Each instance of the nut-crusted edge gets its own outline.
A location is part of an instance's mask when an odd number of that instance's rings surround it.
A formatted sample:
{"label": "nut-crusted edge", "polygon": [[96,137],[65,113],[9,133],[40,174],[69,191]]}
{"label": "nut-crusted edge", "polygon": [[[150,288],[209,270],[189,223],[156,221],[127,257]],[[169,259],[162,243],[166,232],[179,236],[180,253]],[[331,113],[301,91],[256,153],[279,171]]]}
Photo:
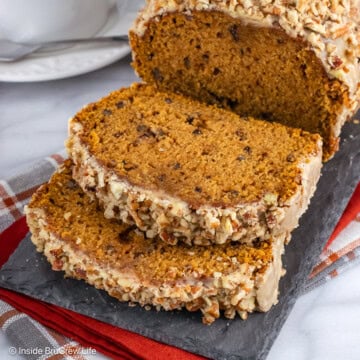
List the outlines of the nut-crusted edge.
{"label": "nut-crusted edge", "polygon": [[298,190],[285,204],[279,204],[275,194],[268,193],[258,202],[238,205],[225,208],[209,206],[201,206],[197,209],[192,209],[189,204],[160,190],[152,191],[131,184],[117,176],[114,172],[100,165],[96,159],[87,149],[86,145],[81,142],[80,137],[84,127],[73,118],[69,123],[69,132],[70,136],[67,142],[68,155],[74,160],[73,177],[89,196],[96,196],[104,209],[105,217],[118,219],[129,224],[135,223],[150,238],[154,238],[157,234],[165,242],[174,245],[180,240],[188,244],[200,245],[221,244],[231,241],[238,241],[242,243],[252,243],[256,238],[267,239],[271,236],[285,233],[289,242],[291,232],[298,224],[299,218],[305,211],[315,190],[317,182],[320,176],[322,152],[322,145],[320,139],[318,143],[318,152],[309,156],[301,165],[302,176]]}
{"label": "nut-crusted edge", "polygon": [[[26,212],[28,224],[32,233],[32,242],[36,245],[37,251],[44,253],[51,265],[53,270],[64,271],[66,276],[84,280],[99,289],[103,289],[115,298],[132,303],[137,303],[149,310],[148,304],[158,309],[171,310],[185,308],[189,311],[201,310],[203,317],[203,323],[210,324],[220,317],[220,310],[224,310],[224,316],[232,320],[237,312],[242,319],[246,319],[248,314],[254,311],[268,311],[277,301],[279,280],[283,273],[281,258],[284,247],[284,236],[280,236],[273,240],[272,245],[273,259],[272,263],[255,265],[240,264],[238,270],[226,275],[216,271],[206,279],[190,278],[183,279],[177,284],[171,284],[153,285],[150,278],[143,282],[129,269],[123,271],[116,269],[116,264],[104,263],[90,257],[84,252],[76,251],[71,245],[51,231],[47,223],[47,216],[43,209],[27,207]],[[85,234],[79,234],[80,239]]]}
{"label": "nut-crusted edge", "polygon": [[[360,91],[360,68],[357,61],[360,56],[360,37],[358,29],[360,20],[358,0],[322,0],[318,1],[304,0],[233,0],[229,1],[221,0],[149,0],[144,8],[139,14],[130,32],[141,37],[146,32],[149,22],[158,20],[167,13],[180,12],[190,15],[192,11],[221,11],[234,18],[239,18],[245,23],[253,26],[282,28],[290,37],[304,39],[310,46],[316,55],[320,59],[329,78],[337,78],[348,87],[350,103],[344,105],[342,110],[339,114],[337,122],[332,129],[333,137],[339,137],[343,123],[352,116],[359,107]],[[136,58],[136,52],[132,56]]]}

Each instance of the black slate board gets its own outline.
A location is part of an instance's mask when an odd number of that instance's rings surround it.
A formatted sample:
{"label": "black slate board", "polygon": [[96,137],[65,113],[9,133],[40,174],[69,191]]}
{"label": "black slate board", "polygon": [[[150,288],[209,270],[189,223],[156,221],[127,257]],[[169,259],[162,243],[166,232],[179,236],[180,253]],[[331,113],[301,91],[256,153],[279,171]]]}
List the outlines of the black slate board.
{"label": "black slate board", "polygon": [[266,314],[255,313],[250,315],[247,321],[243,321],[238,318],[231,321],[223,318],[218,320],[210,326],[202,325],[200,314],[183,311],[166,312],[146,311],[139,307],[130,307],[113,299],[105,293],[87,285],[81,281],[63,278],[63,273],[53,272],[44,257],[36,252],[28,235],[0,271],[0,286],[20,292],[41,300],[64,307],[100,320],[186,350],[212,358],[221,359],[264,359],[288,315],[322,249],[344,209],[356,185],[360,179],[360,126],[349,122],[343,129],[341,149],[331,161],[326,164],[316,193],[306,214],[302,217],[299,228],[294,231],[291,243],[287,247],[283,261],[288,273],[280,282],[280,302]]}

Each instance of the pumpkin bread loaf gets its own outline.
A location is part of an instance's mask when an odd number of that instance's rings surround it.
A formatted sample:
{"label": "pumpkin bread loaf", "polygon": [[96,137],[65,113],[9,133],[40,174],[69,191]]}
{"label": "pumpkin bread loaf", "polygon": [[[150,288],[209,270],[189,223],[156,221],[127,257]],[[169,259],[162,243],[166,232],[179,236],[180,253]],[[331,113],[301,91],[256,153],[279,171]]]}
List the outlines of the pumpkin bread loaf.
{"label": "pumpkin bread loaf", "polygon": [[49,183],[44,185],[36,192],[26,210],[28,224],[32,233],[32,240],[39,252],[43,252],[52,266],[53,270],[64,271],[66,276],[84,280],[99,289],[104,289],[112,296],[122,301],[136,302],[143,306],[152,305],[159,309],[171,310],[185,308],[190,311],[202,310],[203,322],[209,324],[219,317],[222,309],[227,318],[232,318],[238,313],[242,318],[246,318],[246,314],[255,310],[266,311],[277,302],[279,279],[282,273],[281,258],[285,238],[281,237],[257,243],[254,247],[236,244],[216,245],[208,247],[190,247],[185,244],[171,246],[157,239],[149,240],[144,238],[144,234],[135,228],[117,221],[105,219],[97,204],[86,195],[71,177],[71,163],[69,159],[60,170],[54,174]]}
{"label": "pumpkin bread loaf", "polygon": [[137,19],[130,33],[134,69],[146,83],[157,84],[160,90],[178,91],[193,98],[227,108],[243,116],[252,116],[321,134],[324,141],[324,160],[329,159],[338,148],[340,130],[345,120],[355,113],[358,106],[360,69],[358,63],[359,53],[359,17],[358,2],[352,0],[336,1],[322,0],[318,1],[248,0],[244,1],[206,0],[149,0]]}
{"label": "pumpkin bread loaf", "polygon": [[173,245],[180,240],[188,244],[202,245],[219,244],[231,241],[250,243],[259,239],[265,240],[283,233],[288,237],[298,223],[298,219],[307,207],[320,175],[322,148],[320,136],[300,130],[249,118],[241,118],[234,113],[171,93],[158,92],[154,87],[143,84],[135,84],[129,88],[120,89],[97,102],[84,107],[69,123],[69,139],[67,143],[67,150],[74,163],[73,177],[87,194],[97,197],[105,210],[105,217],[118,219],[129,224],[135,224],[151,239],[159,235],[162,240]]}

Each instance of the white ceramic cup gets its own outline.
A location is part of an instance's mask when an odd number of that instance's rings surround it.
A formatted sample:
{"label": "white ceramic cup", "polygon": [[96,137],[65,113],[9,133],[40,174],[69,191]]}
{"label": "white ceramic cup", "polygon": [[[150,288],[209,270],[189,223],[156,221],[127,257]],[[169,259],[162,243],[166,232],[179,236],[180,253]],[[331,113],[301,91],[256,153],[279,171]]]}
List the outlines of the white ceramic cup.
{"label": "white ceramic cup", "polygon": [[0,34],[9,40],[22,43],[37,43],[64,39],[89,37],[97,33],[104,25],[108,18],[110,9],[114,4],[114,0],[0,0]]}

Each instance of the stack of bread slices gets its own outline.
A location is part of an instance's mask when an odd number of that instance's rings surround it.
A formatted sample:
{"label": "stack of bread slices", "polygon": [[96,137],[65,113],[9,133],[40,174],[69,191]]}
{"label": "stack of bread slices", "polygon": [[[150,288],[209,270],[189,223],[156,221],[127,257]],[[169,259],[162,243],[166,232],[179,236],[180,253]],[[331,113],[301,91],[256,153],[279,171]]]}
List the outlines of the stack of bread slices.
{"label": "stack of bread slices", "polygon": [[267,311],[277,300],[279,279],[282,273],[281,256],[284,246],[309,202],[320,174],[322,151],[321,137],[301,130],[248,118],[242,118],[228,111],[200,103],[177,94],[160,92],[149,84],[134,84],[129,88],[121,89],[84,108],[70,121],[67,148],[70,159],[61,168],[34,196],[26,211],[37,249],[45,254],[55,270],[63,270],[69,276],[82,279],[120,299],[170,310],[186,307],[189,311],[202,310],[204,323],[212,323],[223,309],[226,317],[233,318],[237,312],[244,318],[254,310]]}
{"label": "stack of bread slices", "polygon": [[[113,92],[96,102],[86,106],[69,121],[69,137],[66,143],[69,159],[33,197],[26,210],[33,241],[39,251],[44,253],[54,269],[64,271],[67,276],[83,280],[121,300],[160,310],[183,309],[202,312],[204,323],[210,324],[223,313],[226,318],[234,318],[238,313],[243,320],[253,311],[268,311],[277,301],[280,276],[284,273],[281,256],[293,230],[308,206],[319,178],[323,159],[333,154],[334,148],[330,144],[343,119],[335,127],[333,119],[322,118],[320,135],[310,127],[300,126],[299,113],[289,127],[290,117],[287,113],[285,124],[253,118],[247,111],[242,116],[228,106],[210,105],[208,100],[191,96],[188,76],[192,76],[191,85],[200,86],[205,67],[193,73],[192,58],[179,63],[177,55],[166,52],[164,59],[171,62],[170,73],[187,80],[184,86],[172,90],[163,70],[152,69],[153,82],[144,69],[154,60],[152,41],[156,40],[156,49],[161,51],[157,29],[171,29],[176,47],[185,25],[196,30],[213,13],[241,20],[247,31],[261,31],[241,11],[231,13],[226,2],[215,2],[220,8],[195,8],[187,1],[175,8],[170,6],[171,1],[160,1],[170,7],[155,11],[157,1],[149,1],[137,22],[138,30],[132,34],[134,49],[147,48],[146,52],[134,53],[135,65],[148,83],[137,83]],[[233,24],[218,36],[241,47],[240,27]],[[287,42],[293,47],[293,39],[287,31],[276,29],[273,35],[281,39],[280,46]],[[214,54],[208,51],[202,55],[203,62],[209,63],[212,56],[221,58],[223,49],[219,47]],[[322,137],[329,130],[333,134],[325,139],[324,158]],[[202,36],[200,32],[195,42],[201,51]],[[274,86],[281,86],[282,77],[274,78]],[[239,51],[233,53],[234,58],[246,55]],[[171,48],[171,39],[166,39],[166,49]],[[304,39],[301,50],[308,49]],[[223,25],[216,23],[209,30]],[[218,93],[224,91],[219,84]],[[219,76],[219,70],[212,75]]]}

